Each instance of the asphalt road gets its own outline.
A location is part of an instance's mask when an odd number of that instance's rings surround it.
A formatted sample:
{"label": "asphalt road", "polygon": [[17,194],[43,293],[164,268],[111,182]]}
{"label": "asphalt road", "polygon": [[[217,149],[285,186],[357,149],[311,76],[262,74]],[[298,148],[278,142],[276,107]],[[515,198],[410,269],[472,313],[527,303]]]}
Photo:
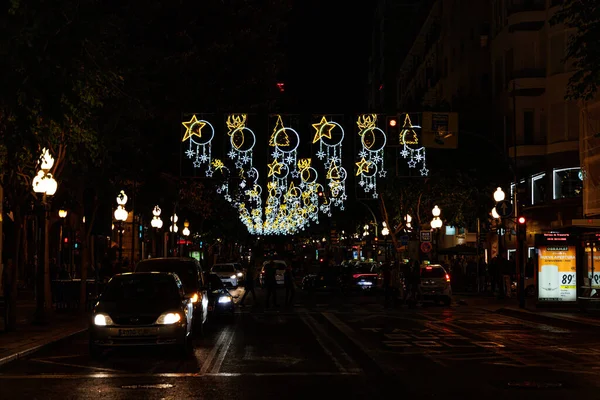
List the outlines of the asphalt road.
{"label": "asphalt road", "polygon": [[467,306],[433,306],[409,309],[384,310],[374,296],[347,296],[327,293],[311,295],[299,292],[294,310],[264,310],[263,306],[239,308],[234,320],[213,321],[204,336],[195,339],[195,356],[183,360],[167,349],[137,349],[110,351],[100,360],[91,360],[88,354],[86,334],[81,334],[35,353],[31,357],[8,364],[0,370],[0,399],[119,399],[123,398],[166,399],[258,399],[359,398],[401,396],[416,399],[440,398],[449,399],[483,396],[489,399],[563,399],[581,395],[587,398],[599,398],[600,384],[595,380],[600,368],[600,332],[593,328],[546,325],[498,314]]}

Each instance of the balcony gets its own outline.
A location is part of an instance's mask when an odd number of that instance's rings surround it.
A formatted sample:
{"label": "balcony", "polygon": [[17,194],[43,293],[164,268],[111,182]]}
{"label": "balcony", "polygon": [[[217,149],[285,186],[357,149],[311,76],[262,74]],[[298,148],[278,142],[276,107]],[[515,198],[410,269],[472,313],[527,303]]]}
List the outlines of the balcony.
{"label": "balcony", "polygon": [[[546,9],[545,0],[539,0],[537,1],[525,1],[524,4],[510,6],[507,10],[508,26],[517,25],[515,26],[525,27],[535,22],[546,22]],[[534,28],[527,29],[523,28],[519,28],[519,30],[531,30]]]}
{"label": "balcony", "polygon": [[514,14],[518,13],[529,12],[534,12],[545,11],[546,7],[545,0],[526,0],[521,4],[515,4],[508,6],[507,11],[507,16],[509,17]]}
{"label": "balcony", "polygon": [[526,68],[514,71],[510,74],[509,85],[508,84],[509,91],[512,91],[513,83],[516,88],[515,94],[518,96],[539,96],[545,92],[546,84],[546,68]]}

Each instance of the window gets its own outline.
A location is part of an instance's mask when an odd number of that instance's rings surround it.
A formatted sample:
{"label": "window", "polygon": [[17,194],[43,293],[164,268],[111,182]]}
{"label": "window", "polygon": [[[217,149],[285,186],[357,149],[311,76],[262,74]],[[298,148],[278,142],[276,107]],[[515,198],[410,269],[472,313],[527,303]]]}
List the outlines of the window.
{"label": "window", "polygon": [[529,145],[533,144],[534,140],[534,122],[535,110],[530,109],[524,110],[523,115],[523,145]]}
{"label": "window", "polygon": [[546,182],[545,177],[545,173],[535,175],[531,177],[531,197],[532,205],[535,204],[540,203],[545,201]]}
{"label": "window", "polygon": [[573,168],[555,169],[553,173],[553,198],[556,199],[578,197],[582,195],[583,183],[581,168],[577,167],[571,167]]}
{"label": "window", "polygon": [[508,249],[507,252],[507,258],[509,261],[513,261],[515,259],[516,255],[516,249]]}
{"label": "window", "polygon": [[[520,203],[524,203],[521,196],[525,193],[526,193],[527,185],[526,187],[526,182],[524,179],[519,182],[517,193],[517,196],[519,196],[519,199],[518,199]],[[506,200],[510,200],[511,204],[512,204],[514,200],[514,196],[515,184],[511,182],[510,189],[510,199]]]}

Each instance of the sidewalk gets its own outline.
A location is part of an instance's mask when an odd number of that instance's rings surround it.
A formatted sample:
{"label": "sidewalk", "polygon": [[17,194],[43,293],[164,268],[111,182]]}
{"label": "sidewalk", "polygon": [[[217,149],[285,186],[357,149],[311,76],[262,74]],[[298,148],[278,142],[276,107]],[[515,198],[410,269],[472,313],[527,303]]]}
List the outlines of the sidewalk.
{"label": "sidewalk", "polygon": [[78,311],[54,311],[48,312],[46,325],[35,325],[32,323],[35,311],[35,302],[31,300],[19,300],[17,304],[17,326],[15,331],[6,333],[3,319],[0,319],[0,366],[15,360],[26,356],[40,349],[45,346],[63,339],[86,330],[88,321],[86,314]]}
{"label": "sidewalk", "polygon": [[579,309],[565,309],[559,310],[553,309],[537,308],[535,298],[527,298],[524,310],[520,308],[517,297],[500,299],[489,294],[460,293],[454,295],[454,301],[461,306],[472,307],[486,310],[490,312],[507,315],[517,318],[549,324],[560,325],[576,325],[580,327],[590,328],[595,327],[600,328],[600,315],[581,312]]}

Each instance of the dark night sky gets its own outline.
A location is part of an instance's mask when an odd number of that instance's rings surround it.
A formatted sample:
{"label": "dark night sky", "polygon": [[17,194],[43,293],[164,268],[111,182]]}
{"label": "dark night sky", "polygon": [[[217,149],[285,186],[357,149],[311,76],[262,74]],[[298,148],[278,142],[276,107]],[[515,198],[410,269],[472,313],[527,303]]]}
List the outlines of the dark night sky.
{"label": "dark night sky", "polygon": [[290,110],[302,113],[355,113],[366,109],[365,88],[367,77],[371,38],[373,13],[375,1],[360,0],[352,2],[347,2],[320,0],[296,0],[289,29],[288,43],[286,47],[288,63],[285,79],[286,83],[286,93]]}

